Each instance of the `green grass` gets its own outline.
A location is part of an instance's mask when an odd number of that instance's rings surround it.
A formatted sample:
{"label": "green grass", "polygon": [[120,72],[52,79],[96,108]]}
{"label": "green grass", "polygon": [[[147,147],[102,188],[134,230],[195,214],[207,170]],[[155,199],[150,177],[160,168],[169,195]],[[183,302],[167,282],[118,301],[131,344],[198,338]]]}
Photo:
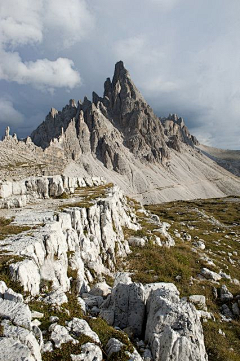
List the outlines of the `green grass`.
{"label": "green grass", "polygon": [[[61,305],[62,311],[57,308],[53,308],[51,307],[47,304],[43,302],[35,300],[32,300],[29,304],[30,309],[33,310],[40,312],[44,314],[44,316],[41,320],[41,324],[40,326],[41,330],[47,330],[50,325],[51,324],[49,320],[50,316],[57,316],[59,319],[58,324],[65,326],[65,322],[68,321],[72,320],[74,317],[79,318],[83,318],[84,316],[80,306],[77,301],[77,298],[75,294],[67,293],[68,301],[68,303]],[[67,309],[67,312],[63,311]]]}
{"label": "green grass", "polygon": [[47,352],[42,354],[42,360],[45,361],[72,361],[71,354],[77,355],[81,353],[81,351],[82,345],[88,342],[93,342],[93,340],[89,337],[85,335],[81,335],[80,337],[76,337],[74,338],[80,342],[78,344],[74,344],[71,342],[66,343],[61,345],[61,348],[57,349],[55,349],[51,352]]}
{"label": "green grass", "polygon": [[108,360],[113,361],[128,361],[130,357],[126,355],[125,352],[128,351],[132,353],[134,349],[133,346],[128,337],[124,332],[115,330],[115,329],[107,324],[103,319],[99,318],[94,318],[96,319],[89,319],[89,324],[93,331],[95,331],[98,335],[103,347],[104,359],[106,359],[106,346],[110,338],[115,338],[122,342],[125,346],[118,353],[114,353]]}
{"label": "green grass", "polygon": [[78,188],[76,189],[74,194],[70,195],[69,194],[69,198],[74,198],[79,197],[83,198],[79,201],[74,202],[63,205],[59,208],[62,210],[66,208],[73,207],[86,208],[90,208],[98,199],[106,197],[106,193],[109,189],[113,187],[113,183],[109,183],[107,184],[98,186],[90,187],[84,187]]}
{"label": "green grass", "polygon": [[[178,288],[184,296],[191,294],[190,280],[191,276],[196,277],[204,265],[204,263],[198,259],[197,255],[193,254],[189,245],[179,242],[175,247],[169,248],[156,246],[148,243],[145,247],[141,248],[135,247],[132,248],[132,252],[128,257],[128,267],[130,271],[134,272],[132,278],[134,282],[148,283],[155,282],[172,282],[176,283]],[[176,276],[181,276],[180,280],[176,282]]]}
{"label": "green grass", "polygon": [[[205,339],[205,344],[207,352],[209,356],[209,360],[224,361],[240,361],[239,345],[240,335],[240,330],[239,323],[234,322],[230,324],[216,322],[212,321],[207,321],[209,322],[203,324],[204,333]],[[219,332],[219,328],[224,332],[226,336],[220,335]]]}
{"label": "green grass", "polygon": [[[49,320],[50,316],[57,316],[59,319],[58,324],[65,326],[66,321],[70,321],[75,317],[85,319],[89,324],[92,330],[98,334],[101,342],[101,346],[105,360],[107,359],[106,354],[106,346],[109,339],[113,337],[118,339],[125,345],[121,351],[115,354],[108,360],[113,361],[126,361],[130,358],[126,356],[125,351],[133,352],[133,347],[125,332],[115,330],[114,328],[110,326],[101,318],[91,318],[87,316],[84,316],[80,307],[77,302],[76,295],[68,293],[67,295],[68,299],[68,303],[62,305],[60,310],[57,308],[51,308],[43,302],[35,301],[31,301],[29,304],[30,309],[44,314],[44,316],[41,320],[40,330],[47,330],[51,324]],[[79,337],[74,337],[80,342],[74,346],[71,342],[61,345],[61,349],[55,349],[51,352],[44,353],[42,356],[43,361],[56,361],[60,360],[65,361],[71,360],[70,355],[73,354],[79,354],[81,351],[81,346],[87,342],[95,342],[87,336],[82,335]],[[49,340],[50,334],[48,331],[44,336],[45,341]],[[63,310],[68,310],[68,313]]]}
{"label": "green grass", "polygon": [[14,263],[16,263],[23,260],[23,258],[19,256],[7,254],[0,254],[0,280],[5,282],[8,287],[9,288],[13,289],[15,292],[20,293],[24,293],[23,290],[23,288],[18,281],[13,281],[10,274],[9,269],[9,264]]}
{"label": "green grass", "polygon": [[[202,294],[206,296],[208,311],[212,312],[216,320],[203,323],[206,347],[209,357],[209,361],[240,361],[240,322],[238,318],[231,322],[222,322],[219,315],[221,304],[220,300],[214,300],[213,291],[214,284],[206,280],[199,280],[197,277],[202,267],[206,267],[217,272],[221,269],[232,277],[240,280],[239,256],[240,252],[240,227],[240,201],[237,197],[216,199],[185,201],[177,201],[163,204],[146,206],[153,214],[157,214],[161,221],[165,221],[171,224],[169,232],[175,239],[176,246],[169,249],[162,247],[154,246],[150,241],[145,248],[132,247],[132,252],[128,257],[126,270],[134,273],[132,277],[133,281],[145,283],[158,282],[173,282],[180,291],[181,296],[188,296],[192,294]],[[154,224],[138,211],[139,220],[142,227],[139,233],[129,230],[124,230],[127,238],[132,235],[147,236],[149,232],[154,233]],[[214,261],[215,266],[210,266],[200,259],[202,251],[192,252],[193,242],[196,238],[204,240],[206,247],[204,253]],[[240,293],[239,287],[227,280],[222,278],[220,286],[225,283],[234,296]],[[173,235],[176,228],[182,235],[184,231],[192,236],[192,242],[182,241]],[[218,334],[219,328],[225,332],[226,338]],[[228,252],[232,252],[231,258],[236,264],[229,262]],[[176,281],[177,275],[181,275],[180,279]],[[192,276],[195,280],[191,283]]]}
{"label": "green grass", "polygon": [[70,197],[70,195],[65,192],[64,192],[60,195],[53,198],[58,199],[69,199]]}
{"label": "green grass", "polygon": [[15,218],[7,219],[3,217],[0,217],[0,240],[2,240],[6,238],[7,236],[11,235],[15,235],[20,233],[31,229],[31,227],[25,226],[20,226],[12,224],[11,224],[14,219]]}

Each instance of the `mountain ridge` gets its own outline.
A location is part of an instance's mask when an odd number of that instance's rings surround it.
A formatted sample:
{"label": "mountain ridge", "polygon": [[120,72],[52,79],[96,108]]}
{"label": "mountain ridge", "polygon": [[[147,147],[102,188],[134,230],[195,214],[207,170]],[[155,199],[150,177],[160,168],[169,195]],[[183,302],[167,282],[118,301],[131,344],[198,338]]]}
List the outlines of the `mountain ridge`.
{"label": "mountain ridge", "polygon": [[128,195],[136,197],[145,203],[154,203],[179,199],[185,199],[219,197],[231,194],[240,195],[240,179],[226,171],[204,155],[196,147],[199,143],[195,137],[189,132],[182,118],[173,113],[162,119],[156,116],[133,82],[122,61],[116,64],[112,80],[108,77],[104,84],[103,98],[99,96],[93,91],[92,102],[85,97],[83,102],[76,103],[73,99],[60,111],[52,108],[46,118],[31,135],[27,142],[35,149],[35,154],[39,154],[40,160],[50,158],[52,163],[62,167],[62,173],[73,176],[89,175],[94,176],[104,176],[107,180],[118,184]]}

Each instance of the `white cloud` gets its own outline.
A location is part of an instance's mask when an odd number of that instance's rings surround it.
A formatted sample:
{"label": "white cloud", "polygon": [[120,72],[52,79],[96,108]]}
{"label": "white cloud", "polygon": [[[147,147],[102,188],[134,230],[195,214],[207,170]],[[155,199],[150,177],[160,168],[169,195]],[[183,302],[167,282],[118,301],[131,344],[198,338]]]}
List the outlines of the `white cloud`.
{"label": "white cloud", "polygon": [[171,77],[162,73],[161,64],[166,62],[166,52],[164,47],[161,49],[152,45],[148,38],[144,35],[140,35],[138,36],[129,38],[116,42],[114,49],[114,51],[118,59],[122,59],[128,63],[134,64],[134,69],[137,70],[138,84],[144,92],[144,94],[150,96],[156,92],[163,93],[170,93],[179,89],[181,84],[175,79],[171,80]]}
{"label": "white cloud", "polygon": [[52,41],[52,47],[58,43],[66,47],[73,45],[84,38],[91,30],[94,26],[94,18],[88,8],[85,0],[39,0],[35,1],[29,0],[0,0],[0,24],[1,42],[14,46],[44,41],[46,37]]}
{"label": "white cloud", "polygon": [[14,81],[20,84],[32,84],[37,88],[50,90],[51,91],[55,88],[66,87],[71,89],[80,84],[80,76],[78,72],[73,69],[74,63],[70,59],[64,58],[59,58],[55,61],[51,61],[47,59],[40,59],[34,62],[31,61],[23,63],[18,53],[16,52],[12,53],[3,51],[1,54],[0,74],[0,78],[9,81]]}
{"label": "white cloud", "polygon": [[85,0],[44,0],[44,14],[43,21],[46,35],[51,37],[54,41],[53,46],[55,42],[62,47],[63,45],[65,48],[69,47],[83,39],[93,29],[94,25],[94,18],[88,9]]}
{"label": "white cloud", "polygon": [[179,0],[151,0],[149,1],[160,7],[164,10],[170,10],[176,6],[179,2]]}
{"label": "white cloud", "polygon": [[170,93],[179,89],[180,89],[180,84],[179,84],[176,82],[165,80],[160,76],[154,77],[149,78],[142,82],[142,86],[147,93],[149,94],[154,93],[157,91],[166,93]]}
{"label": "white cloud", "polygon": [[164,52],[152,46],[147,39],[147,37],[143,35],[132,37],[125,39],[120,40],[116,42],[114,47],[114,51],[118,59],[124,59],[124,61],[135,62],[137,66],[147,66],[151,64],[156,64],[164,58]]}
{"label": "white cloud", "polygon": [[18,52],[14,52],[10,50],[20,46],[44,43],[46,38],[52,45],[52,47],[59,46],[66,48],[76,43],[84,38],[93,26],[94,21],[93,17],[87,8],[85,0],[68,0],[67,2],[63,0],[40,0],[36,1],[28,0],[0,0],[0,78],[9,81],[14,81],[20,84],[30,84],[39,89],[52,91],[56,88],[64,87],[71,89],[81,84],[80,74],[75,70],[73,61],[67,58],[60,57],[55,60],[39,59],[34,62],[32,61],[24,62]]}
{"label": "white cloud", "polygon": [[21,45],[31,43],[42,42],[42,23],[41,18],[42,4],[42,0],[37,1],[27,0],[0,0],[0,26],[1,42],[5,44],[9,44],[12,46]]}
{"label": "white cloud", "polygon": [[9,100],[5,100],[7,99],[0,98],[0,123],[4,123],[7,125],[17,125],[23,122],[24,118],[22,114],[14,108],[13,103]]}

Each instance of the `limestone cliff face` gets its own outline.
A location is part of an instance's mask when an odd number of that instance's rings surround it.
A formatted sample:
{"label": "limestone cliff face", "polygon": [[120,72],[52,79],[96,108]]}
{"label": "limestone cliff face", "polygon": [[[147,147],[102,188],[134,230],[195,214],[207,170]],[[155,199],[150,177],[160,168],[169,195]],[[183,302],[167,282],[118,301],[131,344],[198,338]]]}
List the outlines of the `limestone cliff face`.
{"label": "limestone cliff face", "polygon": [[179,118],[176,114],[168,114],[170,115],[166,118],[162,118],[161,121],[164,127],[164,133],[168,138],[167,144],[169,147],[179,151],[181,150],[181,143],[184,143],[192,147],[196,146],[194,145],[199,145],[199,143],[195,136],[191,135],[189,131],[184,122],[182,117]]}
{"label": "limestone cliff face", "polygon": [[66,157],[78,160],[82,154],[86,154],[91,153],[99,159],[109,169],[113,169],[120,173],[127,172],[128,168],[125,158],[128,151],[142,161],[155,162],[160,162],[169,156],[167,141],[162,123],[146,102],[132,81],[128,72],[121,61],[116,64],[112,82],[109,77],[104,84],[104,96],[100,97],[94,92],[92,102],[85,98],[83,102],[78,101],[77,106],[74,100],[70,100],[68,105],[63,108],[62,112],[52,109],[44,121],[31,135],[33,142],[42,148],[46,148],[53,144],[64,149]]}
{"label": "limestone cliff face", "polygon": [[4,252],[11,252],[11,254],[23,257],[23,260],[10,265],[10,272],[13,279],[20,282],[25,291],[35,296],[39,293],[41,281],[46,280],[51,281],[53,290],[59,292],[67,292],[70,288],[70,280],[68,275],[69,269],[74,271],[77,275],[76,280],[76,286],[79,292],[84,292],[88,287],[88,283],[93,281],[93,277],[99,276],[102,274],[108,274],[115,270],[116,258],[126,256],[130,251],[128,243],[124,238],[123,227],[125,227],[135,230],[139,229],[135,215],[132,213],[122,192],[118,187],[114,187],[108,192],[107,196],[88,208],[82,208],[74,207],[58,213],[39,230],[32,234],[23,234],[16,238],[10,238],[2,243],[2,248]]}

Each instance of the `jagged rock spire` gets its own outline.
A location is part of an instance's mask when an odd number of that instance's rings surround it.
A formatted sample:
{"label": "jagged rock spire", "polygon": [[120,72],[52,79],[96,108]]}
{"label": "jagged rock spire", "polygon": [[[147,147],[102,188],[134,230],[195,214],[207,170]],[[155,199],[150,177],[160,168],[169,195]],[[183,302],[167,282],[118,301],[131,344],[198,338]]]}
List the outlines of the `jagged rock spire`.
{"label": "jagged rock spire", "polygon": [[123,78],[127,76],[128,72],[124,66],[124,65],[123,61],[120,61],[116,63],[115,66],[114,76],[113,77],[112,84],[115,85],[120,78]]}

